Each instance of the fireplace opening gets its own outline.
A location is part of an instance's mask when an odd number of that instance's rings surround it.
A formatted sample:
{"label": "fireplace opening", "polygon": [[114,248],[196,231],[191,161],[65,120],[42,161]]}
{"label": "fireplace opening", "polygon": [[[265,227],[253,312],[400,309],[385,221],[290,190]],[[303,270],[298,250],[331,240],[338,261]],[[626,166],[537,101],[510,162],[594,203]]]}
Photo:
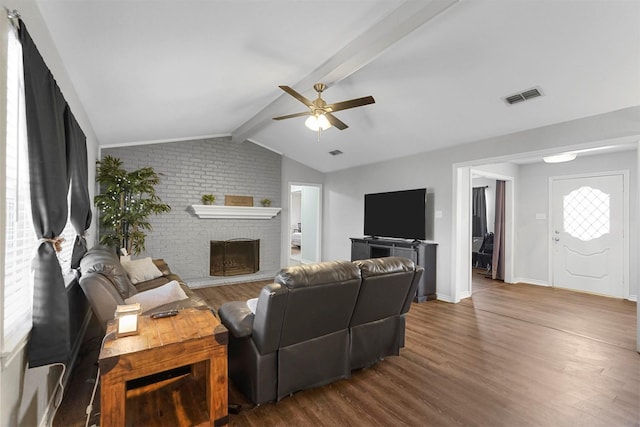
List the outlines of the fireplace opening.
{"label": "fireplace opening", "polygon": [[259,269],[259,243],[260,239],[242,239],[241,238],[222,241],[210,241],[210,276],[229,276],[256,273]]}

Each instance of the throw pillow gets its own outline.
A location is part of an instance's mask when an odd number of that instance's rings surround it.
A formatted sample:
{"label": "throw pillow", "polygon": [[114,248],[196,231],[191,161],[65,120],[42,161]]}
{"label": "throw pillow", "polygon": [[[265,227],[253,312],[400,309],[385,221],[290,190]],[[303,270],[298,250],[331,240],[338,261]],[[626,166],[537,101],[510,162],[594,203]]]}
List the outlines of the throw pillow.
{"label": "throw pillow", "polygon": [[177,281],[173,280],[159,287],[138,293],[124,300],[126,304],[140,303],[142,307],[143,312],[148,311],[156,307],[169,303],[185,299],[187,299],[187,296]]}
{"label": "throw pillow", "polygon": [[246,303],[249,308],[254,315],[256,314],[256,311],[258,302],[258,298],[253,298],[248,300],[247,299]]}
{"label": "throw pillow", "polygon": [[157,278],[162,276],[162,273],[153,262],[151,258],[149,257],[140,259],[122,262],[122,266],[126,271],[131,281],[134,285],[138,283]]}

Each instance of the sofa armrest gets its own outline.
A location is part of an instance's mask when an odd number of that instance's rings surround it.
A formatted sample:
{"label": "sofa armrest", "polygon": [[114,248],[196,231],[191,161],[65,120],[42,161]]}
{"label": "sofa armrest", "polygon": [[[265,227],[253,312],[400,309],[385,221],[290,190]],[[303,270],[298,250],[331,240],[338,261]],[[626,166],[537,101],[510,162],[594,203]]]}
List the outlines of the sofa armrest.
{"label": "sofa armrest", "polygon": [[234,301],[223,304],[219,309],[218,312],[220,319],[223,324],[235,338],[241,338],[251,336],[252,334],[254,318],[255,317],[244,301]]}
{"label": "sofa armrest", "polygon": [[99,273],[89,273],[81,277],[79,283],[91,306],[94,313],[98,320],[103,331],[106,330],[107,322],[114,318],[116,306],[120,304],[124,304],[124,301],[107,275]]}
{"label": "sofa armrest", "polygon": [[152,261],[161,272],[163,276],[171,275],[171,271],[168,265],[165,261],[164,259],[152,259]]}

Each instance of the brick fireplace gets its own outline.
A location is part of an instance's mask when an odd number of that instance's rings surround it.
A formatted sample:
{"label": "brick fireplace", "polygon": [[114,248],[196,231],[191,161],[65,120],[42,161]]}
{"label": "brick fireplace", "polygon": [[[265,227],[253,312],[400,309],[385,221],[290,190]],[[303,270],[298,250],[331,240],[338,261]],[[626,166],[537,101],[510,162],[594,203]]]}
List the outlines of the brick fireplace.
{"label": "brick fireplace", "polygon": [[210,276],[230,276],[255,273],[259,270],[260,260],[260,239],[232,239],[224,241],[210,241]]}

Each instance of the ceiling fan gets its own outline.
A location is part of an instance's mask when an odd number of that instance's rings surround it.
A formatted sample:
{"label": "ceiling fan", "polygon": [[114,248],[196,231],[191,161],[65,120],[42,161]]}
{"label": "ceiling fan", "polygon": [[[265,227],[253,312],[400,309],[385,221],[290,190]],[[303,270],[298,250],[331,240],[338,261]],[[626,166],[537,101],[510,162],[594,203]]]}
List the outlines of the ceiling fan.
{"label": "ceiling fan", "polygon": [[305,116],[311,116],[305,121],[305,125],[312,130],[316,131],[325,130],[332,126],[342,130],[346,129],[348,126],[343,122],[333,115],[334,112],[362,106],[375,103],[374,97],[370,96],[329,104],[321,97],[322,93],[326,88],[325,83],[317,83],[313,86],[318,95],[317,99],[312,101],[302,95],[290,87],[286,86],[278,86],[283,90],[307,106],[309,111],[292,114],[273,118],[273,120],[280,120]]}

